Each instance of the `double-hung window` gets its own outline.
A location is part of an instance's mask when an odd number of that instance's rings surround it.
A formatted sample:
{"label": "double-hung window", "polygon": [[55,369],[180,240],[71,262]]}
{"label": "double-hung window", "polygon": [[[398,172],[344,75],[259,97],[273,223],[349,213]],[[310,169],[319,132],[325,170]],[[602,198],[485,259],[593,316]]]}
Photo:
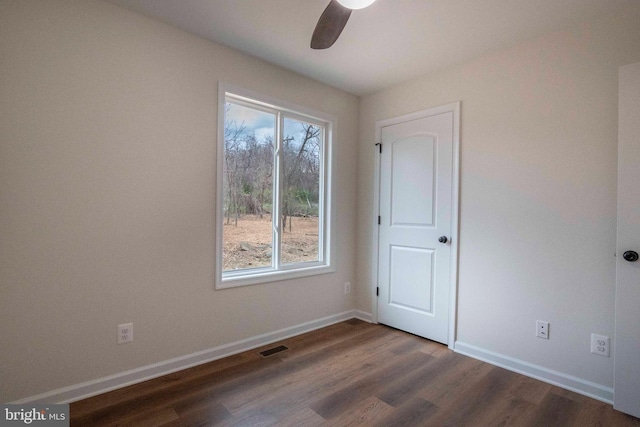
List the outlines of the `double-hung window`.
{"label": "double-hung window", "polygon": [[227,288],[331,272],[330,235],[330,205],[331,140],[334,121],[330,116],[220,83],[217,189],[217,273],[216,288]]}

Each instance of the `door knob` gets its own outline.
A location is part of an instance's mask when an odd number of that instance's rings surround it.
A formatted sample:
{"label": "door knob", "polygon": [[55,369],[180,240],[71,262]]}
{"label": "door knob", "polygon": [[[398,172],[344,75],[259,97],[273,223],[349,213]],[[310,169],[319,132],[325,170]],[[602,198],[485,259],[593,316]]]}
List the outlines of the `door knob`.
{"label": "door knob", "polygon": [[624,251],[623,257],[626,261],[630,262],[634,262],[638,260],[639,259],[639,255],[637,252],[633,251],[626,251],[625,253]]}
{"label": "door knob", "polygon": [[[443,236],[439,237],[438,241],[441,243],[446,243],[448,242],[448,238],[446,236]],[[637,257],[637,254],[636,255]]]}

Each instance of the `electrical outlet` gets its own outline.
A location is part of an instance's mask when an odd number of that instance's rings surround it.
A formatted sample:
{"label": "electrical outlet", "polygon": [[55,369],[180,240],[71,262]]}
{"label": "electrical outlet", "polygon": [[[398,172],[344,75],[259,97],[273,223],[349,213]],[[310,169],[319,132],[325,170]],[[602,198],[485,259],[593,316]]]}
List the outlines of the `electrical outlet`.
{"label": "electrical outlet", "polygon": [[591,353],[606,357],[610,357],[610,337],[596,334],[591,334]]}
{"label": "electrical outlet", "polygon": [[344,294],[347,295],[351,293],[351,282],[349,281],[344,283]]}
{"label": "electrical outlet", "polygon": [[118,325],[118,335],[117,340],[118,344],[122,344],[134,341],[133,340],[133,323],[129,323],[125,324]]}
{"label": "electrical outlet", "polygon": [[536,323],[536,336],[540,338],[547,339],[549,339],[549,322],[543,321],[538,320]]}

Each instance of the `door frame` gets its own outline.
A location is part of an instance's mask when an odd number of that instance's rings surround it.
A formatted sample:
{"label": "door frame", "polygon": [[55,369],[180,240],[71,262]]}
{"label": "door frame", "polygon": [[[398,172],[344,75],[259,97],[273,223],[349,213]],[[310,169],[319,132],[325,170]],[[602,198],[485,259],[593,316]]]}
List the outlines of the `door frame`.
{"label": "door frame", "polygon": [[453,161],[452,178],[451,243],[449,308],[448,347],[453,350],[456,337],[457,303],[459,242],[459,189],[460,159],[460,100],[447,104],[429,108],[412,113],[381,120],[375,122],[376,155],[374,181],[374,206],[375,212],[372,225],[373,235],[372,268],[371,272],[372,276],[371,292],[372,304],[372,322],[378,324],[378,302],[377,291],[378,283],[379,231],[378,217],[380,214],[380,194],[381,158],[378,146],[381,142],[381,131],[384,127],[448,112],[453,112]]}

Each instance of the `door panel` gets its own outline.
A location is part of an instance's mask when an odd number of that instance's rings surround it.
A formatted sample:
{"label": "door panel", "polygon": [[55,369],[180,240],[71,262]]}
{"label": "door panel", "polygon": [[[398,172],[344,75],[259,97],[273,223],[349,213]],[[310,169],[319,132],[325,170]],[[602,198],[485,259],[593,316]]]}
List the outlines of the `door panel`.
{"label": "door panel", "polygon": [[415,225],[432,226],[434,217],[433,188],[435,180],[433,174],[436,169],[434,163],[436,157],[434,152],[435,144],[434,138],[428,135],[419,135],[400,140],[391,145],[391,180],[392,184],[391,195],[391,221],[393,225]]}
{"label": "door panel", "polygon": [[433,271],[434,251],[428,249],[391,246],[389,293],[389,304],[398,307],[430,314],[433,312],[432,303],[432,298],[434,286],[433,279]]}
{"label": "door panel", "polygon": [[[454,157],[454,124],[458,121],[453,110],[435,109],[395,120],[380,126],[379,132],[382,146],[379,174],[379,193],[380,223],[378,227],[378,295],[377,313],[379,322],[443,343],[448,343],[450,294],[452,277],[451,270],[453,253],[450,241],[455,223],[452,217]],[[446,236],[448,241],[444,243],[438,242],[439,236]]]}
{"label": "door panel", "polygon": [[617,240],[615,321],[614,408],[640,418],[640,327],[640,261],[630,262],[624,259],[623,254],[628,251],[640,252],[640,146],[640,63],[620,68],[619,91],[618,195],[618,223]]}

